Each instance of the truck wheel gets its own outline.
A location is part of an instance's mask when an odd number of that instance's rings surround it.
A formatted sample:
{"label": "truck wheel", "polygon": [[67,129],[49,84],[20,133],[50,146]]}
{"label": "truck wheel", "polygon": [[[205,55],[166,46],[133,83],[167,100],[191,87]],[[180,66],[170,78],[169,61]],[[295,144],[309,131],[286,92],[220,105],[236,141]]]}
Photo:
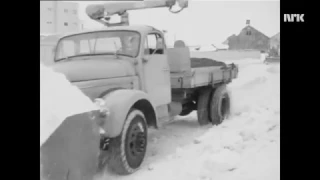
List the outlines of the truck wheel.
{"label": "truck wheel", "polygon": [[197,103],[197,111],[198,123],[201,125],[205,125],[212,121],[209,119],[209,111],[210,99],[212,92],[212,90],[208,88],[209,89],[205,89],[200,92]]}
{"label": "truck wheel", "polygon": [[195,103],[193,102],[189,102],[183,105],[183,109],[179,115],[182,116],[186,116],[190,114],[194,109]]}
{"label": "truck wheel", "polygon": [[230,97],[228,93],[225,85],[222,85],[215,89],[215,90],[211,99],[210,106],[210,118],[213,124],[216,125],[221,124],[225,118],[226,119],[229,116],[230,112]]}
{"label": "truck wheel", "polygon": [[121,134],[118,139],[117,143],[110,147],[110,157],[107,163],[111,170],[116,173],[121,175],[125,175],[133,173],[139,168],[143,161],[146,153],[147,143],[147,129],[146,120],[144,115],[141,111],[136,109],[132,109],[129,113],[126,120]]}

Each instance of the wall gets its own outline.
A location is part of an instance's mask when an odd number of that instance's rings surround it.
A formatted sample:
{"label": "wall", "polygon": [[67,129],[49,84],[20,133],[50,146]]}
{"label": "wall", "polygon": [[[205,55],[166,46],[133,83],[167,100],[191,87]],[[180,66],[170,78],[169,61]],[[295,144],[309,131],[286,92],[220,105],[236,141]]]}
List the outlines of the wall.
{"label": "wall", "polygon": [[270,49],[273,48],[277,51],[278,55],[280,55],[280,33],[279,33],[274,36],[270,38]]}
{"label": "wall", "polygon": [[261,58],[261,54],[260,51],[241,51],[229,50],[225,50],[227,51],[223,51],[205,52],[191,52],[191,57],[196,57],[201,58],[201,57],[205,58],[209,58],[220,61],[234,60],[243,59],[259,59]]}
{"label": "wall", "polygon": [[54,12],[55,2],[53,1],[40,1],[40,33],[50,33],[48,34],[54,33],[55,29],[55,23],[54,25],[55,19],[55,10]]}
{"label": "wall", "polygon": [[80,28],[80,21],[78,18],[78,6],[76,3],[72,3],[58,2],[57,9],[57,31],[60,32],[69,32],[78,31]]}
{"label": "wall", "polygon": [[53,56],[54,56],[53,52],[55,45],[54,43],[46,43],[40,42],[40,62],[44,64],[45,65],[49,65],[53,63]]}
{"label": "wall", "polygon": [[50,34],[57,33],[72,32],[79,31],[80,27],[81,27],[81,23],[78,17],[78,4],[76,3],[71,2],[49,1],[40,1],[40,33],[45,33]]}

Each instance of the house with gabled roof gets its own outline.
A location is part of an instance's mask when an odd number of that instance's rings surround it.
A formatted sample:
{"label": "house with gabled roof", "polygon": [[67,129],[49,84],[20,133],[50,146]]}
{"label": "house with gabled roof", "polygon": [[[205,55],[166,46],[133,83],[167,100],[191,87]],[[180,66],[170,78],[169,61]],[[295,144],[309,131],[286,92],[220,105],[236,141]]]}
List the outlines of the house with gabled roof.
{"label": "house with gabled roof", "polygon": [[227,40],[223,43],[228,45],[229,46],[229,50],[252,50],[267,51],[269,48],[269,40],[270,38],[252,26],[250,24],[250,20],[247,20],[247,22],[246,27],[243,28],[238,35],[233,35],[227,38]]}

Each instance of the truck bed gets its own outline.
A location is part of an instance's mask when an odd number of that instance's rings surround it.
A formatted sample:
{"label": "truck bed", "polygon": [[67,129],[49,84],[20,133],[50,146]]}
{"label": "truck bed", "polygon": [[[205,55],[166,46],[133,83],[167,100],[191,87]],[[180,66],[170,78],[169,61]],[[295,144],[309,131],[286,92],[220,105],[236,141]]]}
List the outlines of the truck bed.
{"label": "truck bed", "polygon": [[238,74],[238,68],[237,66],[233,64],[225,65],[219,65],[209,66],[205,64],[201,66],[191,67],[189,71],[179,72],[171,72],[171,88],[173,89],[186,88],[194,88],[204,86],[213,85],[221,83],[228,83],[232,81],[232,79],[236,78]]}
{"label": "truck bed", "polygon": [[225,67],[227,66],[224,62],[218,61],[212,59],[206,58],[191,58],[193,57],[190,58],[191,62],[191,68],[206,67],[216,66]]}
{"label": "truck bed", "polygon": [[226,63],[207,58],[198,58],[190,57],[190,49],[183,44],[173,48],[168,48],[168,59],[170,67],[171,89],[194,88],[211,85],[213,86],[220,83],[228,83],[232,81],[232,79],[236,78],[238,73],[238,68],[236,65],[232,64],[227,65]]}

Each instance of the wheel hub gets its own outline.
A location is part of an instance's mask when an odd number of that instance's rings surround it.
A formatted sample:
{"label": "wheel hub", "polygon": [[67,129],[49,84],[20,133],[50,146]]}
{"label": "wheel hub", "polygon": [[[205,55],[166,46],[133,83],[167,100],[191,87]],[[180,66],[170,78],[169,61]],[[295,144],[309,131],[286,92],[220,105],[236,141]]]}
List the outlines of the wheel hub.
{"label": "wheel hub", "polygon": [[223,96],[222,100],[221,98],[220,113],[222,117],[221,121],[227,118],[228,114],[228,110],[229,106],[228,108],[229,105],[228,98],[227,96]]}
{"label": "wheel hub", "polygon": [[141,130],[138,126],[134,126],[136,127],[132,128],[131,135],[129,136],[130,138],[129,142],[129,147],[131,155],[134,157],[138,156],[145,151],[146,142],[146,138],[145,133],[141,131]]}
{"label": "wheel hub", "polygon": [[136,142],[136,151],[140,153],[144,151],[145,147],[145,136],[143,132],[140,132],[139,134],[138,132],[138,136]]}

